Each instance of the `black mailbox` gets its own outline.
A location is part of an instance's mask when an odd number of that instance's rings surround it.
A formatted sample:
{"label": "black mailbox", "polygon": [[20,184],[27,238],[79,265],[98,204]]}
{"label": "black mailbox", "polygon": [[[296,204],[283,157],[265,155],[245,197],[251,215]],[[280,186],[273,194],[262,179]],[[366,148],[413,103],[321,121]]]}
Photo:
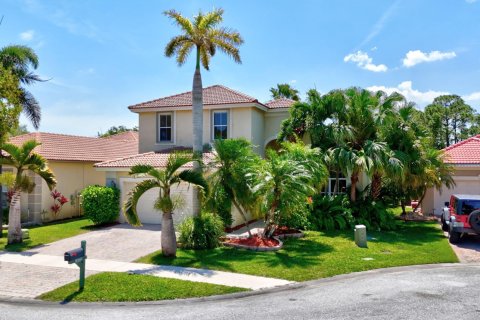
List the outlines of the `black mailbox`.
{"label": "black mailbox", "polygon": [[64,261],[66,261],[70,264],[77,262],[80,258],[81,259],[85,257],[84,249],[82,248],[78,248],[71,250],[64,253]]}

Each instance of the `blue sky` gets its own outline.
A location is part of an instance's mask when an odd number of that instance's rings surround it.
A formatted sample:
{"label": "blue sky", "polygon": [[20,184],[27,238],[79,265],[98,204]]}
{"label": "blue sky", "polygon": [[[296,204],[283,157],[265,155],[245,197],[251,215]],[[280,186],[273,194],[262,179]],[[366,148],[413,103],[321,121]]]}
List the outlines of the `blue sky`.
{"label": "blue sky", "polygon": [[129,112],[126,106],[160,97],[190,90],[194,68],[193,59],[180,68],[163,54],[164,46],[179,31],[161,12],[174,8],[190,18],[201,9],[206,12],[216,6],[225,9],[224,25],[237,29],[246,40],[241,49],[243,64],[237,65],[219,52],[212,60],[211,70],[202,72],[204,86],[222,84],[265,101],[270,99],[269,88],[278,83],[290,83],[302,92],[314,87],[322,92],[352,86],[401,92],[422,108],[436,96],[446,92],[460,94],[476,109],[480,109],[480,0],[424,0],[370,1],[268,0],[197,0],[191,1],[115,0],[0,0],[0,15],[5,15],[0,30],[0,45],[25,44],[35,49],[40,59],[39,75],[50,81],[28,88],[41,103],[43,115],[40,131],[94,136],[114,125],[137,125],[137,115]]}

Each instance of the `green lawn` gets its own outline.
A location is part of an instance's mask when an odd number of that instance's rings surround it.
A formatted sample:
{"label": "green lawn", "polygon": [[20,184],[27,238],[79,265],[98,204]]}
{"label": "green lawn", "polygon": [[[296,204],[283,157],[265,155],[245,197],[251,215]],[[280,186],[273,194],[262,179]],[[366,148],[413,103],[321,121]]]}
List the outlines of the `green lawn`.
{"label": "green lawn", "polygon": [[458,262],[457,258],[439,228],[438,224],[431,222],[410,222],[406,223],[399,221],[399,227],[396,231],[384,232],[368,232],[368,237],[375,237],[368,242],[368,249],[358,248],[353,241],[353,231],[317,232],[307,232],[305,238],[285,240],[283,250],[275,252],[258,252],[224,247],[211,250],[196,251],[179,249],[175,259],[165,258],[158,252],[142,258],[137,261],[145,263],[203,268],[227,271],[298,281],[303,281],[359,271],[388,267],[421,264]]}
{"label": "green lawn", "polygon": [[174,279],[161,278],[147,275],[136,275],[124,273],[107,272],[90,276],[86,278],[85,288],[82,292],[78,292],[78,281],[66,285],[44,294],[37,298],[49,301],[56,301],[97,302],[143,301],[162,300],[181,298],[201,297],[247,291],[247,289],[210,284],[193,282]]}
{"label": "green lawn", "polygon": [[0,240],[0,250],[13,251],[17,252],[27,250],[33,247],[70,237],[93,230],[95,228],[90,220],[84,219],[73,219],[71,220],[67,220],[36,227],[29,228],[30,234],[30,239],[26,240],[22,244],[7,245],[7,230],[3,230],[3,236]]}

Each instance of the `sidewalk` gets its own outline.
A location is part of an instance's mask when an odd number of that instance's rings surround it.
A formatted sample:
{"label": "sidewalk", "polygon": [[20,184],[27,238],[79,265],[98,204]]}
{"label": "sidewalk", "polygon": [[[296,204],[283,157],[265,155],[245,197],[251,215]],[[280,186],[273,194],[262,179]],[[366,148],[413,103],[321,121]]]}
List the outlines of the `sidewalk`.
{"label": "sidewalk", "polygon": [[[146,274],[160,277],[169,278],[238,287],[255,290],[275,287],[293,283],[286,280],[219,271],[203,269],[188,268],[169,266],[160,266],[148,264],[95,259],[87,259],[86,264],[86,269],[89,274],[101,272],[130,272],[140,274]],[[75,264],[69,265],[65,262],[61,256],[46,255],[26,252],[20,253],[0,252],[0,267],[4,263],[10,266],[11,271],[16,272],[12,268],[12,264],[36,266],[46,268],[51,268],[51,274],[52,280],[61,278],[64,279],[63,275],[67,275],[68,282],[74,282],[79,277],[70,277],[74,268],[78,273],[78,268]],[[0,295],[2,295],[2,287],[0,287]]]}

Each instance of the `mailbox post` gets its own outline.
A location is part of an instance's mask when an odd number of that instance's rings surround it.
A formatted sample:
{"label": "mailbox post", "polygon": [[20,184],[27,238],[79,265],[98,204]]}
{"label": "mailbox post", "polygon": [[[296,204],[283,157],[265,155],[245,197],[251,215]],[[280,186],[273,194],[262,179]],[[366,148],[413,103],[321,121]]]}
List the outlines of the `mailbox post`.
{"label": "mailbox post", "polygon": [[76,263],[79,268],[80,268],[80,272],[79,287],[80,291],[84,289],[85,279],[85,262],[87,257],[86,254],[86,241],[82,239],[81,243],[81,247],[76,249],[71,250],[64,253],[64,261],[66,261],[70,264]]}

